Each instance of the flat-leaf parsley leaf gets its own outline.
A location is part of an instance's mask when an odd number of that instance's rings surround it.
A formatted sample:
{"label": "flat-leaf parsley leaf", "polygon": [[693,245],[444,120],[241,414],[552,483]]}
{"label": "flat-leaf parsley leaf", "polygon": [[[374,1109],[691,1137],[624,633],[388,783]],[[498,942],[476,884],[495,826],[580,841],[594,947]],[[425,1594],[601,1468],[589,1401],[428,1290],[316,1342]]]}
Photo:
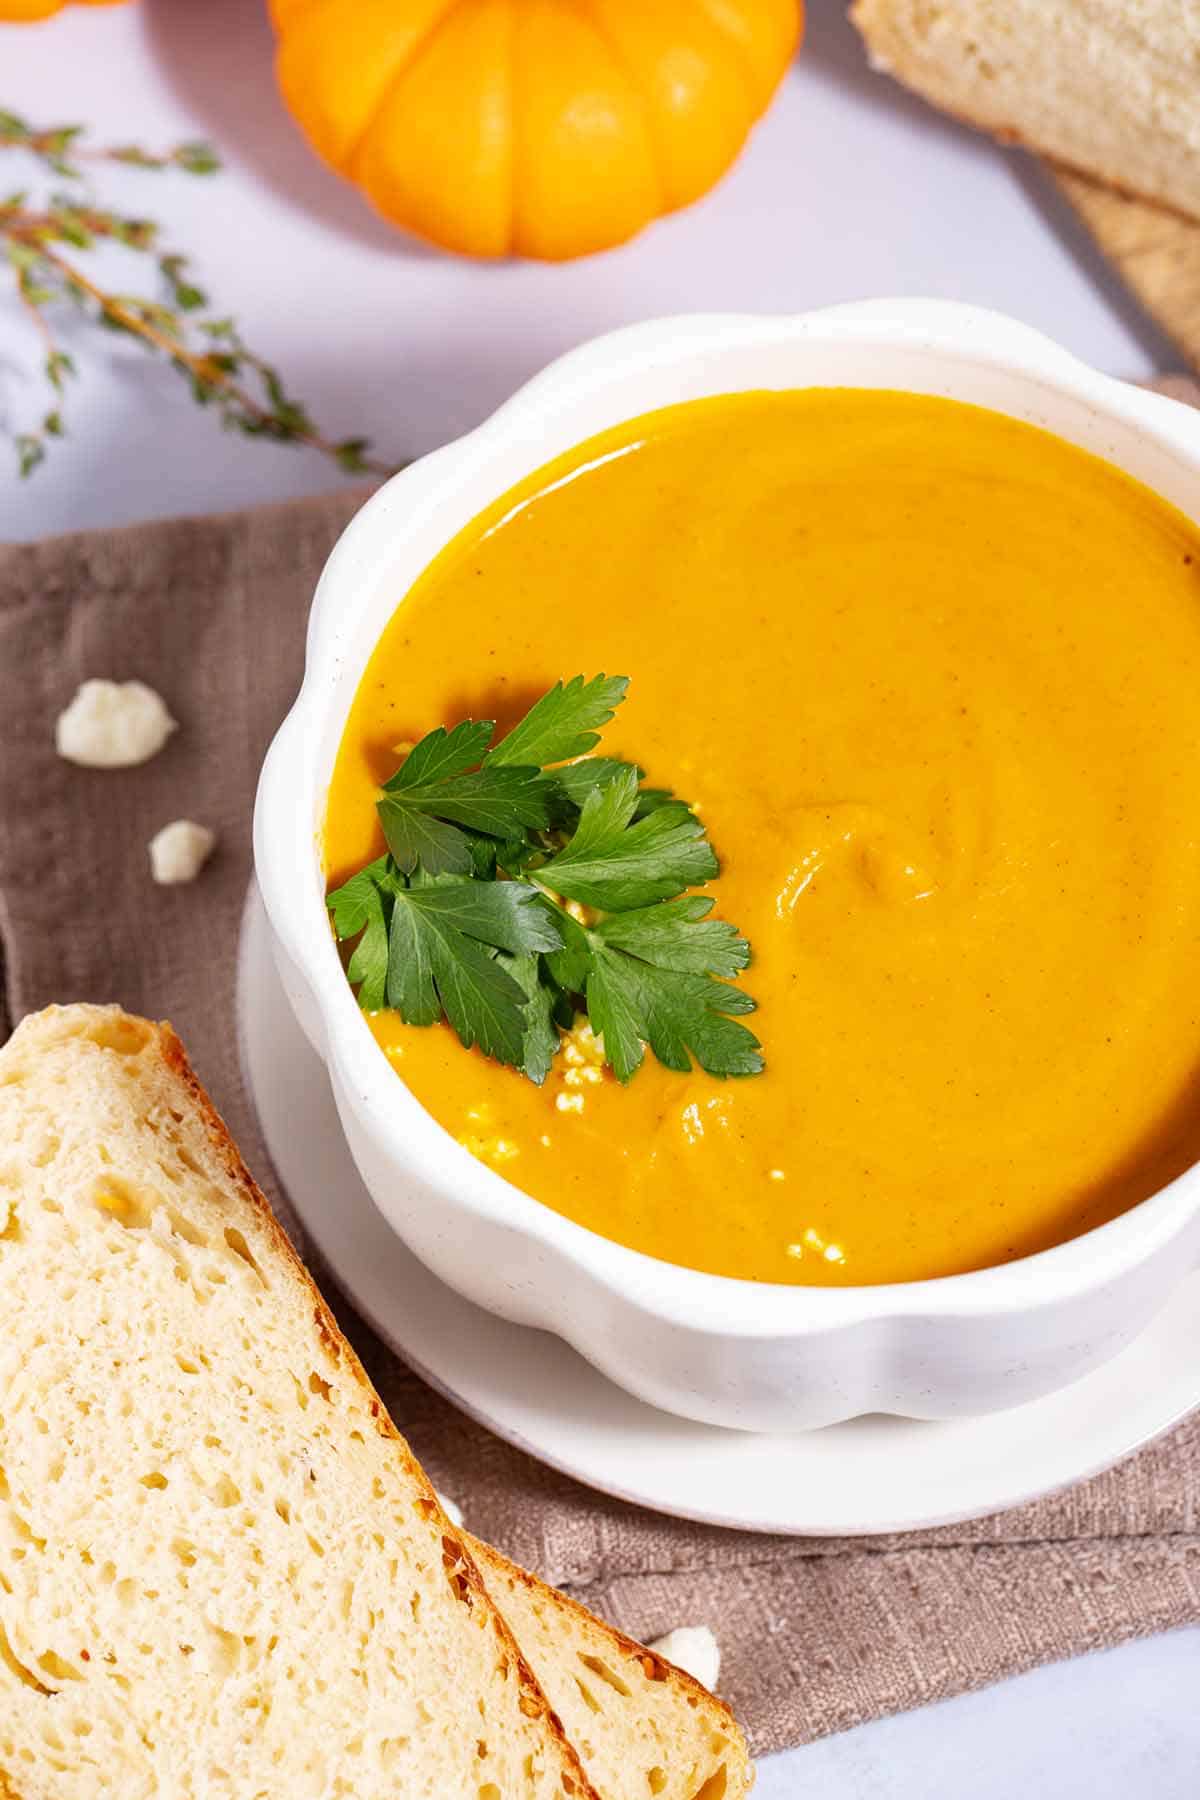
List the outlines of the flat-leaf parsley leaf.
{"label": "flat-leaf parsley leaf", "polygon": [[628,688],[628,678],[600,675],[588,681],[580,675],[565,683],[559,682],[536,702],[530,710],[487,756],[487,766],[534,764],[540,767],[583,756],[599,742],[599,729],[611,721]]}
{"label": "flat-leaf parsley leaf", "polygon": [[429,873],[470,874],[474,862],[469,832],[500,840],[523,837],[528,830],[550,826],[556,785],[536,764],[489,763],[485,758],[494,729],[493,721],[465,721],[448,732],[440,726],[419,741],[384,787],[376,807],[389,849],[400,870],[407,876],[420,864]]}
{"label": "flat-leaf parsley leaf", "polygon": [[569,842],[538,873],[547,885],[575,900],[610,911],[634,908],[679,894],[686,888],[710,880],[719,873],[719,865],[699,820],[679,801],[664,804],[637,820],[638,782],[635,768],[624,766],[604,785],[591,791],[583,803],[577,827]]}

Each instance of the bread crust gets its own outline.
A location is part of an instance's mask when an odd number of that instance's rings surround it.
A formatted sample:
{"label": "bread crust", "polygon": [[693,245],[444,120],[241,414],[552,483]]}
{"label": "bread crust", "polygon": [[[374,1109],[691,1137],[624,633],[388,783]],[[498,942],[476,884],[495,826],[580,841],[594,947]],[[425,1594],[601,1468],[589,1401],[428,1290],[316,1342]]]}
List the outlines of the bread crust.
{"label": "bread crust", "polygon": [[444,1538],[458,1545],[462,1560],[456,1567],[473,1594],[481,1595],[496,1615],[497,1633],[515,1659],[522,1694],[544,1714],[548,1730],[564,1748],[580,1778],[579,1800],[603,1800],[589,1781],[581,1760],[503,1615],[503,1608],[488,1586],[479,1562],[492,1563],[503,1577],[515,1579],[529,1592],[549,1600],[563,1615],[602,1629],[617,1654],[638,1662],[650,1679],[669,1681],[679,1695],[689,1696],[728,1734],[741,1785],[730,1785],[727,1800],[741,1800],[753,1784],[754,1774],[743,1734],[728,1706],[688,1674],[588,1611],[581,1603],[553,1587],[449,1521],[426,1474],[391,1419],[358,1358],[246,1166],[234,1140],[193,1069],[180,1038],[168,1021],[155,1026],[161,1058],[185,1090],[229,1176],[258,1216],[276,1248],[312,1298],[315,1325],[329,1351],[366,1390],[379,1433],[394,1441],[412,1483],[421,1486],[442,1524]]}
{"label": "bread crust", "polygon": [[744,1745],[744,1735],[728,1705],[688,1673],[605,1621],[598,1620],[581,1602],[557,1589],[469,1533],[464,1533],[477,1561],[494,1563],[532,1593],[551,1600],[559,1610],[577,1617],[594,1629],[599,1624],[616,1649],[642,1666],[649,1679],[670,1681],[678,1691],[691,1695],[719,1717],[722,1726],[737,1743]]}
{"label": "bread crust", "polygon": [[[432,1529],[434,1555],[440,1545],[442,1571],[453,1593],[493,1635],[508,1684],[508,1705],[519,1711],[529,1728],[521,1748],[538,1756],[538,1792],[552,1790],[573,1800],[633,1800],[644,1791],[651,1753],[679,1799],[718,1784],[726,1800],[743,1800],[754,1779],[743,1735],[726,1706],[685,1673],[450,1522],[433,1488],[271,1209],[170,1024],[139,1019],[114,1006],[52,1007],[26,1021],[0,1055],[0,1080],[25,1080],[43,1056],[88,1041],[132,1058],[130,1104],[155,1133],[160,1119],[187,1167],[207,1179],[216,1205],[248,1260],[243,1232],[261,1259],[298,1341],[315,1331],[326,1374],[337,1383],[364,1430],[384,1440],[384,1464],[397,1455],[406,1498]],[[624,1668],[623,1707],[603,1729],[579,1713],[577,1657],[594,1667]],[[0,1800],[25,1800],[10,1761],[0,1772]],[[71,1108],[74,1064],[57,1062],[69,1070],[53,1106]],[[93,1126],[90,1117],[81,1139],[90,1164]],[[596,1764],[592,1779],[571,1732]],[[101,1073],[96,1092],[107,1093],[110,1077]],[[558,1698],[571,1725],[569,1731],[551,1696]],[[100,1167],[112,1159],[101,1142]],[[13,1116],[19,1139],[21,1113]]]}
{"label": "bread crust", "polygon": [[649,1680],[669,1682],[675,1692],[706,1715],[718,1729],[728,1734],[732,1778],[726,1792],[726,1800],[741,1800],[754,1786],[755,1772],[741,1727],[727,1704],[688,1673],[591,1613],[580,1601],[554,1588],[495,1549],[466,1533],[478,1564],[494,1567],[500,1579],[514,1579],[531,1594],[552,1603],[560,1615],[576,1619],[594,1632],[598,1626],[617,1654],[638,1663]]}
{"label": "bread crust", "polygon": [[[504,1658],[513,1668],[518,1709],[544,1736],[560,1791],[572,1800],[603,1800],[589,1781],[582,1762],[503,1615],[490,1594],[465,1537],[446,1516],[428,1478],[389,1415],[361,1363],[254,1180],[224,1122],[192,1066],[180,1038],[168,1022],[155,1023],[127,1013],[118,1006],[77,1005],[49,1007],[25,1021],[9,1044],[16,1046],[25,1030],[36,1044],[37,1025],[79,1025],[81,1035],[94,1034],[98,1028],[134,1031],[144,1040],[138,1054],[155,1055],[178,1099],[179,1112],[189,1115],[203,1133],[230,1190],[229,1204],[234,1217],[239,1200],[247,1207],[278,1258],[279,1272],[311,1306],[312,1322],[330,1358],[364,1390],[371,1419],[379,1435],[390,1442],[415,1493],[415,1504],[440,1534],[446,1578],[464,1605],[490,1619]],[[11,1769],[0,1768],[0,1800],[25,1800]]]}
{"label": "bread crust", "polygon": [[169,1022],[144,1021],[113,1008],[104,1010],[149,1027],[155,1034],[161,1060],[183,1088],[230,1180],[257,1215],[280,1257],[311,1300],[316,1328],[329,1353],[366,1391],[371,1414],[380,1435],[393,1441],[412,1485],[421,1489],[431,1517],[439,1521],[444,1545],[454,1545],[453,1576],[469,1606],[480,1600],[492,1612],[495,1632],[516,1667],[523,1711],[527,1717],[541,1717],[548,1735],[558,1744],[578,1787],[564,1789],[578,1800],[603,1800],[589,1782],[582,1763],[498,1606],[493,1600],[469,1548],[469,1535],[456,1529],[443,1510],[430,1481],[393,1421],[328,1305],[275,1216],[265,1195],[255,1182],[223,1120],[195,1072],[179,1037]]}

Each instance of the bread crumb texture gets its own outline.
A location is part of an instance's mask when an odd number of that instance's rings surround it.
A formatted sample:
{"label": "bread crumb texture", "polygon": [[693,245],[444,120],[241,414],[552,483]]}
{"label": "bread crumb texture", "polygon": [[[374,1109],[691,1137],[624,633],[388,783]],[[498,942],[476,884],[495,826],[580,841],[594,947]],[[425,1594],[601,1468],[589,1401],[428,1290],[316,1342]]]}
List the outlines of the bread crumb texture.
{"label": "bread crumb texture", "polygon": [[1164,202],[1200,218],[1200,13],[1192,0],[1009,0],[854,0],[851,12],[873,62],[939,106],[1000,137],[1016,139],[1119,188]]}
{"label": "bread crumb texture", "polygon": [[0,1053],[0,1788],[23,1800],[309,1800],[547,1800],[596,1798],[464,1548],[236,1157],[171,1033],[110,1008],[57,1007],[24,1022]]}
{"label": "bread crumb texture", "polygon": [[742,1734],[728,1709],[693,1678],[686,1665],[674,1666],[669,1658],[620,1635],[578,1605],[514,1566],[492,1549],[471,1539],[470,1546],[490,1591],[516,1633],[595,1788],[608,1800],[743,1800],[753,1786],[754,1772]]}

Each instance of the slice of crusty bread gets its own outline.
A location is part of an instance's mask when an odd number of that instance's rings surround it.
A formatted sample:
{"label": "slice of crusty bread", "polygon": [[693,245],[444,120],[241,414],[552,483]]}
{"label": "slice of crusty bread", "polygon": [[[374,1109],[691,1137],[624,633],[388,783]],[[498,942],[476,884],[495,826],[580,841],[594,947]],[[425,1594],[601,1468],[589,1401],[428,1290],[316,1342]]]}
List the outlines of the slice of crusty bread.
{"label": "slice of crusty bread", "polygon": [[[83,1800],[99,1796],[381,1795],[498,1800],[577,1793],[581,1800],[743,1800],[754,1780],[743,1737],[727,1708],[693,1680],[443,1519],[429,1488],[251,1182],[171,1032],[110,1008],[65,1007],[28,1019],[0,1055],[0,1789],[3,1800]],[[517,1645],[479,1592],[477,1570]]]}
{"label": "slice of crusty bread", "polygon": [[56,1007],[25,1021],[0,1053],[0,1791],[22,1800],[371,1800],[599,1800],[471,1558],[242,1165],[171,1031],[107,1008]]}
{"label": "slice of crusty bread", "polygon": [[554,1590],[475,1539],[466,1539],[494,1601],[503,1611],[597,1790],[608,1800],[742,1800],[753,1785],[754,1775],[742,1733],[727,1708],[691,1677],[595,1618],[581,1605]]}
{"label": "slice of crusty bread", "polygon": [[1194,0],[980,0],[856,0],[850,11],[876,64],[942,108],[1001,137],[1020,140],[1067,165],[1200,218],[1200,12]]}

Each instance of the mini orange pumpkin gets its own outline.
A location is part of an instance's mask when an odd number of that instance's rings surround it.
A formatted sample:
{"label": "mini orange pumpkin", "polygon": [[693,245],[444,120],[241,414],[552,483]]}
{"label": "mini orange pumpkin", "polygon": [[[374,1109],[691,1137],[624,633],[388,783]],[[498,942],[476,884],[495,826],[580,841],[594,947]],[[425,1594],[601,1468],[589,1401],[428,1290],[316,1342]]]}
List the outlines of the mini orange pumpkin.
{"label": "mini orange pumpkin", "polygon": [[11,22],[31,22],[43,19],[62,10],[69,4],[94,5],[118,4],[121,0],[0,0],[0,23]]}
{"label": "mini orange pumpkin", "polygon": [[656,216],[696,200],[728,169],[772,95],[800,38],[803,0],[269,0],[279,41],[277,71],[285,101],[321,157],[357,184],[385,217],[449,249],[484,258],[515,254],[557,260],[586,254],[626,240]]}

